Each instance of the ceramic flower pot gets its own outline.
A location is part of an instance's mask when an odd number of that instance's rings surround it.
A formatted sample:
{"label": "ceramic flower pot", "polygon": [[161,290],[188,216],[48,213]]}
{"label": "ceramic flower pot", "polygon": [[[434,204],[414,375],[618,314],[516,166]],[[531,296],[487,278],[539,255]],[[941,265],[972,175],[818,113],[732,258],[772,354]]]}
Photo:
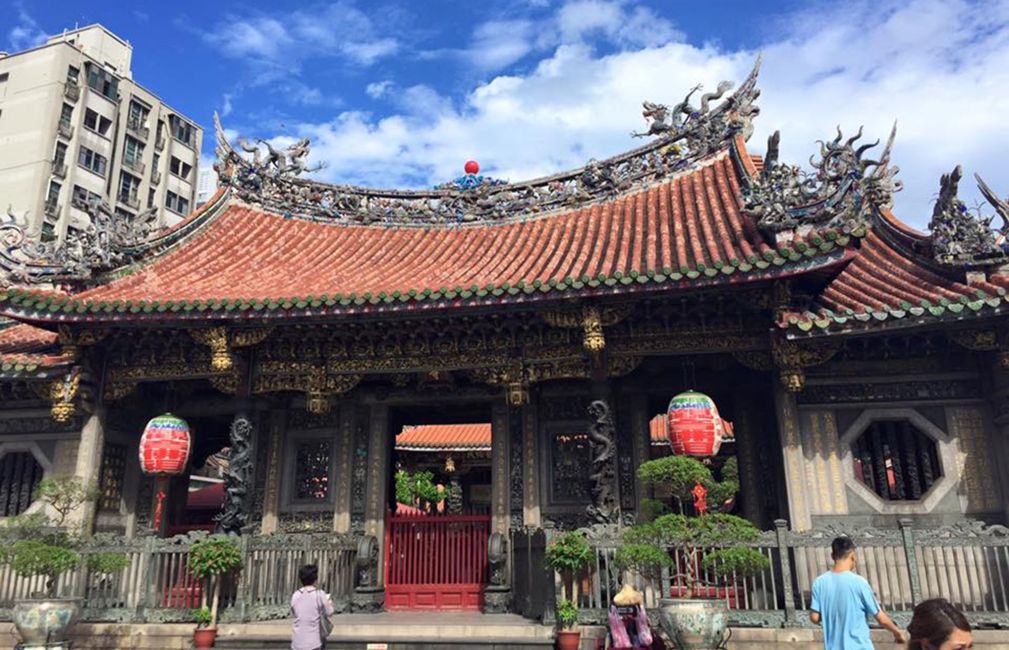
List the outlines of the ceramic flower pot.
{"label": "ceramic flower pot", "polygon": [[197,650],[213,648],[216,642],[217,628],[197,628],[194,633],[194,646]]}
{"label": "ceramic flower pot", "polygon": [[54,598],[25,600],[15,603],[13,614],[13,622],[25,645],[29,647],[36,646],[43,647],[47,644],[68,643],[70,630],[79,617],[80,608],[78,599],[62,599]]}
{"label": "ceramic flower pot", "polygon": [[580,642],[580,631],[564,630],[557,631],[556,640],[558,650],[578,650]]}
{"label": "ceramic flower pot", "polygon": [[727,606],[723,600],[678,599],[661,599],[660,604],[660,622],[663,629],[680,650],[713,650],[724,646],[728,639],[727,621],[728,617]]}

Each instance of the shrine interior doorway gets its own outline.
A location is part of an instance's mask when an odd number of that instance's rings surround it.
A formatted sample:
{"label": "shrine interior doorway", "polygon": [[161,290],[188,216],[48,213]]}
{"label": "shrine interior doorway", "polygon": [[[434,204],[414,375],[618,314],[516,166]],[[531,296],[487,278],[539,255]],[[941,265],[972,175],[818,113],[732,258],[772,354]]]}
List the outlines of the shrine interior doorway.
{"label": "shrine interior doorway", "polygon": [[391,483],[385,542],[386,608],[392,610],[477,610],[482,609],[487,570],[487,545],[490,532],[491,444],[490,404],[446,403],[394,409],[389,414],[394,441]]}

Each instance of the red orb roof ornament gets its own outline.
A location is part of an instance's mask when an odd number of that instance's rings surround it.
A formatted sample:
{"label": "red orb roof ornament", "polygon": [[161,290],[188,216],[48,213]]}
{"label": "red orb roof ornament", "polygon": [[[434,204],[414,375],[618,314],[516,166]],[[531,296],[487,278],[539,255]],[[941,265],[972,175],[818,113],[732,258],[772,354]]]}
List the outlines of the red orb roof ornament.
{"label": "red orb roof ornament", "polygon": [[184,471],[188,462],[191,446],[190,426],[183,420],[169,413],[152,418],[145,428],[140,442],[139,451],[141,469],[146,474],[158,476],[178,475]]}
{"label": "red orb roof ornament", "polygon": [[480,167],[479,163],[474,160],[470,160],[465,163],[464,168],[465,173],[474,175],[479,173]]}

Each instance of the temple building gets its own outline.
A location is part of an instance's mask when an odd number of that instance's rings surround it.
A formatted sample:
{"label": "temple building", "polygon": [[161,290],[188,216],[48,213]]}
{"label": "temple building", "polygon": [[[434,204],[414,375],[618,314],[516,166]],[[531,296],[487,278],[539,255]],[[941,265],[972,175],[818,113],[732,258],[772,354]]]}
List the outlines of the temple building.
{"label": "temple building", "polygon": [[[475,170],[436,189],[405,191],[329,185],[304,178],[309,143],[265,152],[243,141],[232,146],[218,123],[218,191],[178,226],[154,235],[121,229],[113,213],[76,250],[36,251],[14,224],[0,226],[0,261],[11,284],[0,297],[0,516],[30,510],[32,486],[43,476],[72,474],[101,482],[104,493],[93,514],[94,529],[131,536],[162,535],[185,522],[188,476],[173,477],[164,520],[153,530],[154,480],[140,472],[138,440],[148,419],[167,411],[187,420],[193,432],[192,468],[229,447],[221,529],[252,535],[313,531],[386,541],[395,504],[396,467],[445,469],[447,458],[460,474],[467,516],[486,517],[486,536],[536,528],[567,529],[632,520],[649,496],[634,474],[642,461],[668,453],[661,417],[671,397],[690,388],[711,396],[736,435],[721,453],[738,459],[741,489],[734,510],[765,528],[782,519],[796,532],[827,525],[893,527],[903,518],[925,527],[972,519],[1005,524],[1009,505],[1009,342],[1007,253],[988,219],[967,209],[957,196],[960,168],[943,177],[928,233],[918,232],[891,213],[892,194],[901,188],[890,154],[894,136],[875,146],[858,132],[828,137],[809,171],[779,160],[777,133],[762,147],[749,143],[758,95],[756,69],[734,89],[689,96],[673,108],[645,102],[651,125],[636,149],[546,178],[504,184]],[[390,559],[376,552],[373,586],[380,596]],[[984,185],[994,210],[1006,218],[1009,206]]]}

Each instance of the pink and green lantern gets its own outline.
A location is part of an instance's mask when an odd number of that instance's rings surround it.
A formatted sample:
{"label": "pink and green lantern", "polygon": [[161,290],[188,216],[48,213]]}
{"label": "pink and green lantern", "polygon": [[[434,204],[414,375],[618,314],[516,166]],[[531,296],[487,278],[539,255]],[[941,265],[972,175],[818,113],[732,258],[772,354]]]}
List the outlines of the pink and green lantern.
{"label": "pink and green lantern", "polygon": [[150,420],[144,429],[139,448],[140,467],[145,474],[155,476],[158,487],[157,500],[153,524],[155,530],[160,528],[163,506],[166,495],[166,484],[169,477],[183,473],[188,463],[192,442],[190,428],[186,421],[167,412]]}
{"label": "pink and green lantern", "polygon": [[675,395],[670,402],[667,411],[667,423],[670,445],[674,454],[704,457],[717,455],[723,440],[732,437],[732,424],[722,419],[714,402],[708,395],[691,390]]}

